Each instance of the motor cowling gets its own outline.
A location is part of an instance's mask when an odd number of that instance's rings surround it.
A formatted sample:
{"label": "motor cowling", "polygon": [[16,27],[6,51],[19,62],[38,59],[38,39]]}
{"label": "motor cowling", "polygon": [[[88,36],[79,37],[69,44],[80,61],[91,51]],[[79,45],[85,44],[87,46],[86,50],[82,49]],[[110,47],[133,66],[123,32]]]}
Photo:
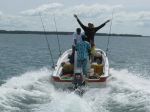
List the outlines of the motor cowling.
{"label": "motor cowling", "polygon": [[84,83],[83,78],[81,73],[75,73],[74,76],[73,85],[74,83],[74,89],[78,89],[76,88],[83,86],[83,81]]}

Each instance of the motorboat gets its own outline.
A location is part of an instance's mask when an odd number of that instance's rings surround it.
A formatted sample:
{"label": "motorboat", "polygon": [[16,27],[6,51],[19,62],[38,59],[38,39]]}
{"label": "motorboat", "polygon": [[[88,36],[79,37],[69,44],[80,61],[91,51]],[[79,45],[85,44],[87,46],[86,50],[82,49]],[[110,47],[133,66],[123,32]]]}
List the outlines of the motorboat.
{"label": "motorboat", "polygon": [[[107,57],[105,52],[102,50],[98,48],[95,48],[96,54],[93,58],[93,60],[88,62],[89,64],[88,76],[84,77],[84,86],[91,88],[98,88],[106,86],[108,80],[110,76],[109,71],[109,66],[108,57]],[[74,82],[73,84],[75,74],[77,70],[74,69],[76,69],[75,64],[71,64],[69,56],[70,57],[72,53],[72,49],[68,49],[70,50],[65,51],[59,58],[55,67],[54,66],[54,71],[52,75],[51,76],[51,81],[56,88],[60,88],[64,89],[69,88],[73,88],[74,86]],[[75,61],[74,63],[76,62],[76,59],[74,59]]]}

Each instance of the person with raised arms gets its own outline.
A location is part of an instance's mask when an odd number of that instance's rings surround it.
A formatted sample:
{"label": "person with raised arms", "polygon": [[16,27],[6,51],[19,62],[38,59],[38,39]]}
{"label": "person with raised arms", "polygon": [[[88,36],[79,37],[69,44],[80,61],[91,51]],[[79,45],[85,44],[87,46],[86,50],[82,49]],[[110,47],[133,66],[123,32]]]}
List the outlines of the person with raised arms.
{"label": "person with raised arms", "polygon": [[92,48],[95,44],[94,41],[94,37],[97,31],[102,28],[106,25],[106,23],[110,22],[110,20],[108,20],[102,24],[96,27],[93,27],[95,26],[91,23],[88,23],[88,26],[83,25],[83,23],[81,22],[76,14],[74,14],[74,16],[79,24],[82,28],[84,30],[86,37],[87,35],[87,40],[91,45]]}

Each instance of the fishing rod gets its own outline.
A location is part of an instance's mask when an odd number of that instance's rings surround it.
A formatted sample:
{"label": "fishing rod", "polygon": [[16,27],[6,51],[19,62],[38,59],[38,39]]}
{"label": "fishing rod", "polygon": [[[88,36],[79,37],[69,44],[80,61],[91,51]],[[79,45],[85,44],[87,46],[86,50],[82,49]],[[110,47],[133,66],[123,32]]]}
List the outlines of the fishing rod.
{"label": "fishing rod", "polygon": [[62,53],[60,43],[59,36],[58,35],[58,31],[56,22],[55,15],[54,16],[54,21],[55,27],[57,38],[58,45],[59,49],[59,57]]}
{"label": "fishing rod", "polygon": [[51,50],[50,45],[48,41],[48,40],[45,28],[41,14],[40,12],[39,14],[40,18],[44,32],[45,37],[48,47],[49,53],[51,57],[52,63],[53,64],[52,69],[54,66],[54,61]]}
{"label": "fishing rod", "polygon": [[111,34],[112,26],[112,22],[114,13],[114,9],[113,8],[112,15],[110,26],[108,38],[107,43],[106,56],[107,56],[109,49],[110,38]]}

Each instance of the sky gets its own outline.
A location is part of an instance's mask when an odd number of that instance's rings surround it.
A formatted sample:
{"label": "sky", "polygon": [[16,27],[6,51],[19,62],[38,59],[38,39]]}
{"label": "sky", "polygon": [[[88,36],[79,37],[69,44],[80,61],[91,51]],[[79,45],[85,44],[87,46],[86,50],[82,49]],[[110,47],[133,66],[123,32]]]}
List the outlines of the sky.
{"label": "sky", "polygon": [[[94,24],[96,26],[98,26],[104,22],[109,19],[112,19],[112,29],[111,33],[126,34],[133,34],[150,35],[150,10],[149,3],[150,5],[150,0],[81,0],[28,0],[0,0],[0,30],[22,30],[39,31],[43,31],[42,22],[41,24],[40,15],[41,15],[46,31],[55,31],[57,26],[58,31],[75,31],[75,29],[79,26],[74,17],[73,18],[73,14],[77,14],[80,19],[83,23],[85,25],[87,25],[89,21],[90,22]],[[101,33],[108,33],[110,28],[110,23],[97,32]],[[113,14],[113,20],[112,17],[112,12]],[[56,27],[55,24],[55,20],[56,22]]]}

